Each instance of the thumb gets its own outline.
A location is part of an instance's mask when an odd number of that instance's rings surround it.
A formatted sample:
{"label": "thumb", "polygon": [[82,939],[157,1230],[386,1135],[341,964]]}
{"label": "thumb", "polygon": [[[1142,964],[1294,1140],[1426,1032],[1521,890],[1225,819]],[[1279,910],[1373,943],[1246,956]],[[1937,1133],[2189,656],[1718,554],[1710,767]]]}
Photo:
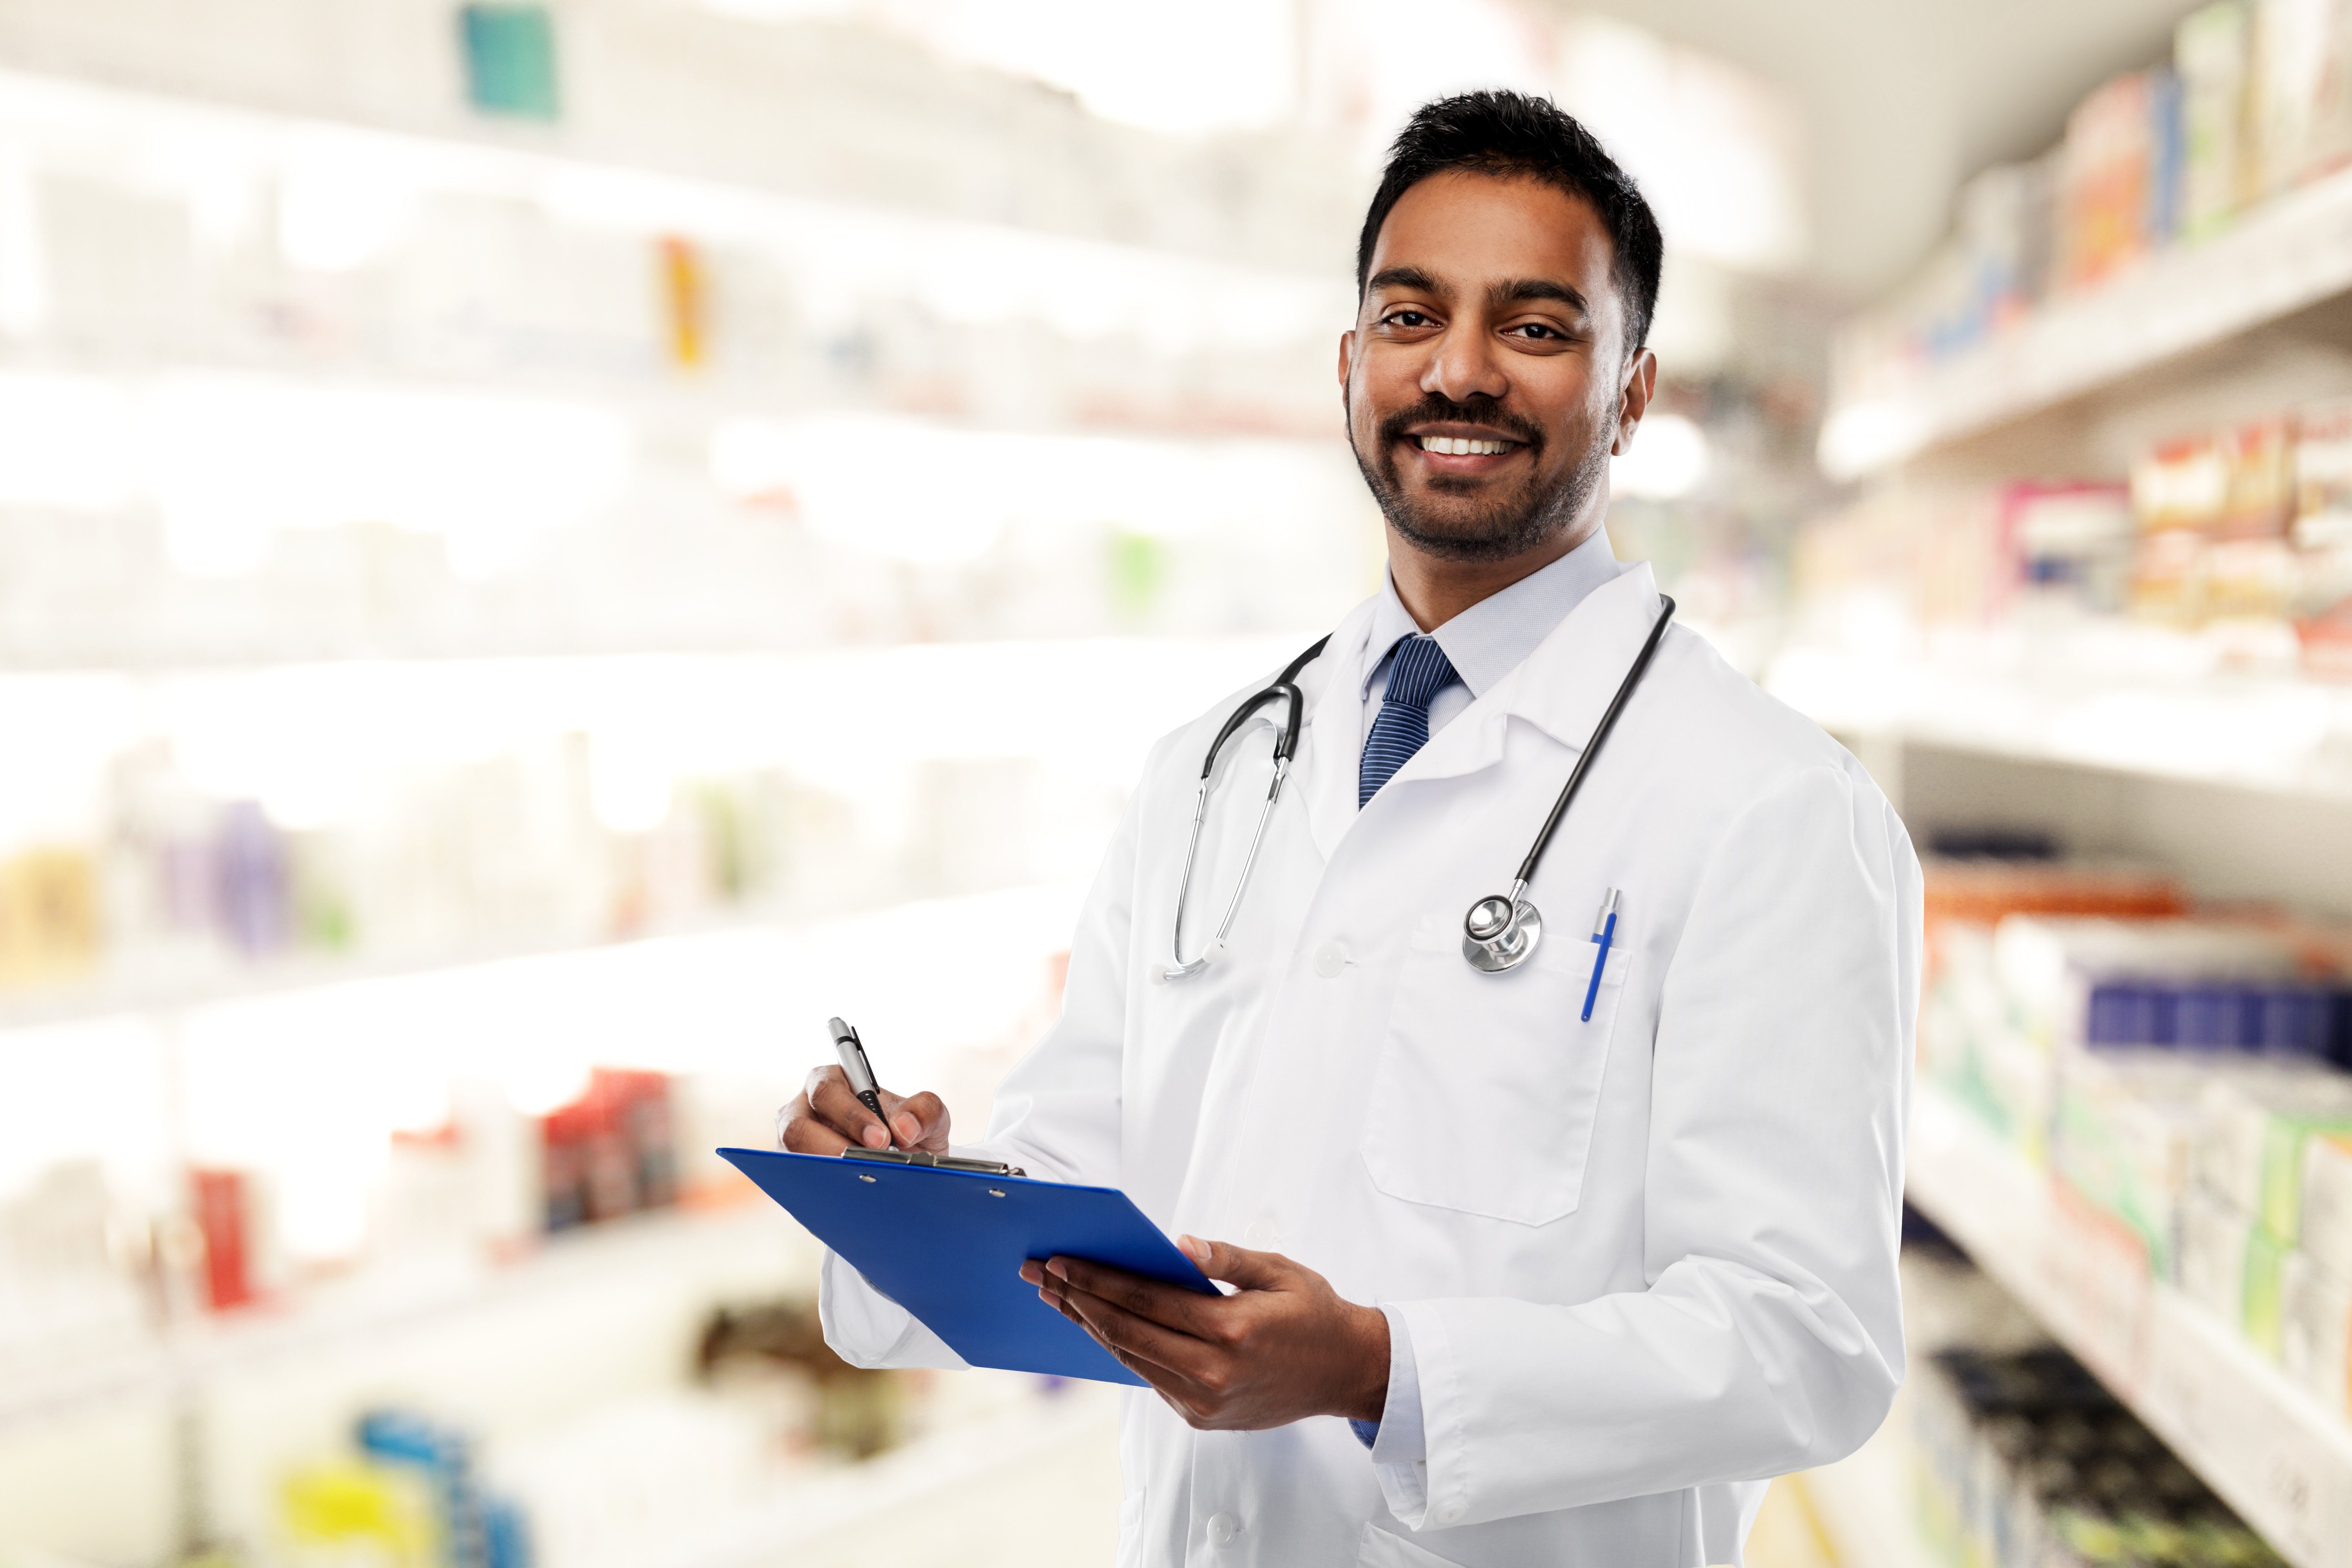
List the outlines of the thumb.
{"label": "thumb", "polygon": [[1244,1249],[1226,1243],[1205,1241],[1188,1235],[1178,1237],[1180,1247],[1209,1278],[1234,1285],[1244,1289],[1269,1289],[1277,1288],[1287,1279],[1288,1260],[1278,1254]]}

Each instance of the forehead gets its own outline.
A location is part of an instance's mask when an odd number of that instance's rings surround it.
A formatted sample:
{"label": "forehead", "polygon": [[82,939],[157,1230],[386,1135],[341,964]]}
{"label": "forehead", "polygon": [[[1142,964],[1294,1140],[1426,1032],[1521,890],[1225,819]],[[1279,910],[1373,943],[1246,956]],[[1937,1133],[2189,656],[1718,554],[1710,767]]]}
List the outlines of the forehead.
{"label": "forehead", "polygon": [[1614,250],[1606,228],[1591,203],[1535,178],[1451,171],[1423,179],[1408,189],[1383,220],[1370,260],[1370,274],[1399,267],[1417,268],[1448,289],[1475,289],[1504,279],[1548,279],[1573,286],[1600,310],[1614,310],[1615,300],[1610,276]]}

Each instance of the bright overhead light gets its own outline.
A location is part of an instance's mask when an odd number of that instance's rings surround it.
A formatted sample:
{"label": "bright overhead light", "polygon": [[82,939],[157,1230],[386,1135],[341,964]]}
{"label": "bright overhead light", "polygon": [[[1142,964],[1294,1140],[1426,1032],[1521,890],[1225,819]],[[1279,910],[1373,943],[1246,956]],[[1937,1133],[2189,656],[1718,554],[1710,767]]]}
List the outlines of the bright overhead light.
{"label": "bright overhead light", "polygon": [[1710,469],[1710,453],[1706,436],[1697,425],[1685,416],[1670,414],[1653,414],[1642,420],[1627,452],[1611,460],[1612,494],[1655,500],[1674,500],[1688,495],[1703,482]]}

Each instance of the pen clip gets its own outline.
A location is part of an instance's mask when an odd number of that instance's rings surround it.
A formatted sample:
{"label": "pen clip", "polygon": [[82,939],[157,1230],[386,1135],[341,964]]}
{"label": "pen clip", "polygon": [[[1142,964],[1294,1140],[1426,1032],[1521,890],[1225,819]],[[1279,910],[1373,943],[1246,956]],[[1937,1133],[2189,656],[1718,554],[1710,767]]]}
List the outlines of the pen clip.
{"label": "pen clip", "polygon": [[1597,942],[1602,940],[1612,920],[1616,913],[1621,894],[1619,888],[1607,888],[1596,915],[1592,931],[1592,940]]}

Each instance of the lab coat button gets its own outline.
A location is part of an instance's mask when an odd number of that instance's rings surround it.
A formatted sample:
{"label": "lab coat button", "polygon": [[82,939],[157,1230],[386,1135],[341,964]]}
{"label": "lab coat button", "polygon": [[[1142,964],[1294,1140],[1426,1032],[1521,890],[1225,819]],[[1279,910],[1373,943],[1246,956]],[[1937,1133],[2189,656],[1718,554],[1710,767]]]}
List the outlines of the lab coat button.
{"label": "lab coat button", "polygon": [[1258,1220],[1251,1223],[1244,1231],[1244,1240],[1253,1249],[1264,1249],[1271,1247],[1279,1237],[1275,1226],[1267,1221]]}
{"label": "lab coat button", "polygon": [[1346,948],[1338,942],[1327,943],[1316,952],[1313,962],[1315,972],[1321,977],[1328,979],[1339,977],[1348,964],[1348,953]]}
{"label": "lab coat button", "polygon": [[1465,1511],[1464,1504],[1457,1500],[1445,1502],[1435,1510],[1435,1517],[1441,1524],[1451,1525],[1458,1522]]}
{"label": "lab coat button", "polygon": [[1212,1516],[1207,1523],[1207,1536],[1213,1545],[1223,1547],[1230,1543],[1240,1532],[1241,1524],[1233,1515],[1222,1512]]}

